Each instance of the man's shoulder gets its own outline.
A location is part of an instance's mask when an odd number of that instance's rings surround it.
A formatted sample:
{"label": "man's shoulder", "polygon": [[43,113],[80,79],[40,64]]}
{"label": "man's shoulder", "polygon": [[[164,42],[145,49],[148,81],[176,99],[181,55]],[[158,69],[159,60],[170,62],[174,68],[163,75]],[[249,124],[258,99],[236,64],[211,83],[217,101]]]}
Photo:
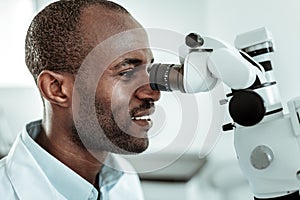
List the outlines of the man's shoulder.
{"label": "man's shoulder", "polygon": [[[9,182],[9,179],[6,172],[7,170],[7,165],[6,167],[7,163],[6,160],[7,158],[5,157],[1,159],[0,162],[0,178],[1,176],[0,183],[1,183],[0,188],[5,184],[3,183]],[[0,190],[1,192],[1,188]]]}
{"label": "man's shoulder", "polygon": [[0,160],[0,168],[1,170],[4,166],[6,162],[6,157],[5,157],[1,159]]}
{"label": "man's shoulder", "polygon": [[0,178],[1,176],[0,182],[3,178],[1,177],[7,177],[6,173],[6,169],[7,161],[6,163],[7,157],[5,157],[1,159],[0,162]]}
{"label": "man's shoulder", "polygon": [[9,178],[6,172],[7,166],[6,157],[4,157],[4,158],[0,160],[0,178],[1,176],[0,183],[0,197],[4,194],[3,198],[4,196],[7,199],[16,199],[15,193],[13,187]]}

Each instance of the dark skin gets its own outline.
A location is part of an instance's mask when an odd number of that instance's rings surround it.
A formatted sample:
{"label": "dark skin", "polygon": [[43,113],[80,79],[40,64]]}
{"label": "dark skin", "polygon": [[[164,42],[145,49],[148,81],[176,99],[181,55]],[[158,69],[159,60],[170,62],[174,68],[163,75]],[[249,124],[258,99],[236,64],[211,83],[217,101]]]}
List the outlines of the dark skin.
{"label": "dark skin", "polygon": [[[74,76],[69,73],[60,73],[45,70],[38,76],[38,85],[45,103],[45,111],[42,126],[42,130],[37,139],[37,143],[52,155],[96,187],[98,186],[95,179],[103,164],[99,161],[99,157],[104,159],[107,156],[109,149],[96,151],[97,159],[92,155],[90,151],[72,140],[72,128],[74,125],[73,117],[74,111],[72,107],[73,101],[78,101],[78,99],[72,99],[74,90]],[[107,67],[98,83],[96,94],[96,98],[109,108],[110,105],[127,103],[128,108],[127,111],[116,109],[116,114],[121,121],[128,121],[126,117],[128,111],[134,108],[140,106],[145,99],[150,100],[153,102],[159,99],[160,93],[151,89],[149,84],[148,75],[146,71],[146,65],[153,61],[153,57],[150,49],[139,49],[125,54],[117,58]],[[112,35],[128,30],[141,27],[136,20],[129,15],[117,13],[113,11],[108,11],[101,7],[93,6],[84,10],[82,14],[80,24],[85,33],[84,37],[89,43],[94,45],[99,43]],[[139,120],[139,126],[133,126],[137,122],[133,120],[128,124],[128,131],[140,138],[128,142],[134,145],[143,146],[149,138],[143,137],[149,129],[149,122],[143,120]],[[147,46],[146,33],[139,35],[133,35],[131,37]],[[123,65],[124,60],[133,59],[137,62],[139,66],[131,64],[127,65]],[[149,114],[153,112],[153,107],[139,112],[142,114]],[[134,70],[135,75],[131,77],[129,82],[127,73]],[[115,91],[118,98],[113,98]],[[129,97],[129,105],[125,100]],[[137,85],[141,85],[136,89],[133,87]],[[124,41],[124,45],[131,45]],[[112,47],[111,50],[118,47]],[[114,23],[117,21],[122,23]]]}

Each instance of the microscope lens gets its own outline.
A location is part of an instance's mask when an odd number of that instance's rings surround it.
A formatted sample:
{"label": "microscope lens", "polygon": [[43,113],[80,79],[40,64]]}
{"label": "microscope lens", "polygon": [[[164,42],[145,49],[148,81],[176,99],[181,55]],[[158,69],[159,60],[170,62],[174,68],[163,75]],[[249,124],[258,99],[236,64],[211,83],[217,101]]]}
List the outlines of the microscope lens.
{"label": "microscope lens", "polygon": [[184,91],[183,86],[183,80],[182,69],[181,65],[167,64],[163,64],[157,63],[159,64],[153,64],[150,68],[149,73],[150,85],[153,90],[168,91],[172,91],[177,90]]}

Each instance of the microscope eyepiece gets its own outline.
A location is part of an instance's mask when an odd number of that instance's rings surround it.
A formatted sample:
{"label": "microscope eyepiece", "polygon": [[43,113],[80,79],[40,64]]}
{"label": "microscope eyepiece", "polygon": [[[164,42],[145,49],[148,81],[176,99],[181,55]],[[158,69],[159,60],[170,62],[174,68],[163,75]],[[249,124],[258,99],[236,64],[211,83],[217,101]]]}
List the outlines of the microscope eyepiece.
{"label": "microscope eyepiece", "polygon": [[153,90],[167,91],[171,91],[178,90],[182,92],[186,92],[184,91],[183,80],[183,67],[180,65],[168,64],[164,64],[156,63],[151,65],[148,71],[149,73],[150,85]]}

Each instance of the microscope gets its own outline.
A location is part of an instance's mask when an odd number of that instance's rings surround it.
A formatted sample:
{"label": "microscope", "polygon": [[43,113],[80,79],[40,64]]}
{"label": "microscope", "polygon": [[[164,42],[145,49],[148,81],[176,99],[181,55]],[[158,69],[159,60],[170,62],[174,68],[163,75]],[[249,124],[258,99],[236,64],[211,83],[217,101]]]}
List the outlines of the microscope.
{"label": "microscope", "polygon": [[287,102],[289,113],[284,115],[279,92],[273,71],[272,56],[275,48],[271,33],[265,27],[248,32],[238,35],[235,41],[235,48],[218,39],[202,36],[195,33],[191,33],[185,37],[185,44],[179,47],[180,64],[169,64],[153,63],[149,69],[150,84],[153,90],[168,91],[179,91],[183,93],[194,93],[211,91],[218,84],[223,83],[231,89],[230,93],[220,100],[220,106],[224,104],[228,105],[228,111],[233,123],[223,125],[223,131],[234,130],[234,144],[240,167],[249,183],[255,199],[299,200],[300,172],[300,98],[295,98]]}

